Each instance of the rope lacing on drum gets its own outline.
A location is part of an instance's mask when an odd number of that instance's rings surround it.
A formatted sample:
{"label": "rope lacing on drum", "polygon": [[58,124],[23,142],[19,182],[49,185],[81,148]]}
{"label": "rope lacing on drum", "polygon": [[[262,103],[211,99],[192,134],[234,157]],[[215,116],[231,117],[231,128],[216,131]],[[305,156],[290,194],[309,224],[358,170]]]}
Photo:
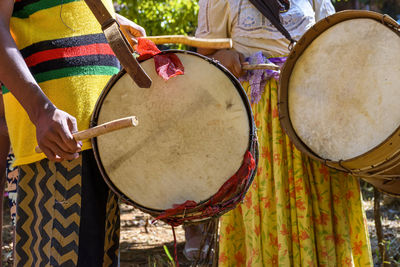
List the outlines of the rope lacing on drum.
{"label": "rope lacing on drum", "polygon": [[[399,166],[400,166],[400,153],[398,153],[398,154],[389,160],[392,162],[396,162],[396,163],[389,167],[384,168],[381,170],[377,172],[372,172],[367,170],[356,172],[355,175],[361,178],[375,178],[389,180],[395,180],[400,179],[400,173],[398,174],[381,174],[387,172]],[[373,165],[372,168],[374,167]]]}
{"label": "rope lacing on drum", "polygon": [[289,44],[288,46],[288,50],[291,52],[292,51],[294,47],[297,42],[297,40],[292,39]]}
{"label": "rope lacing on drum", "polygon": [[[388,15],[387,14],[383,14],[381,18],[381,22],[382,24],[387,26],[397,31],[400,31],[400,24],[399,24],[393,19]],[[386,20],[388,20],[392,22],[392,23],[387,22]]]}
{"label": "rope lacing on drum", "polygon": [[[394,156],[385,159],[384,163],[379,163],[375,165],[372,165],[367,168],[361,169],[354,169],[352,170],[346,167],[342,164],[344,160],[339,160],[338,165],[345,171],[357,177],[362,178],[374,178],[388,180],[388,181],[400,179],[400,173],[396,174],[384,174],[397,167],[400,166],[400,151],[397,151]],[[335,167],[328,163],[330,160],[324,158],[324,164],[328,166]],[[373,171],[375,167],[379,167],[382,169],[378,171]]]}
{"label": "rope lacing on drum", "polygon": [[339,166],[347,172],[351,174],[354,174],[353,171],[342,165],[342,162],[345,160],[339,160],[338,162]]}

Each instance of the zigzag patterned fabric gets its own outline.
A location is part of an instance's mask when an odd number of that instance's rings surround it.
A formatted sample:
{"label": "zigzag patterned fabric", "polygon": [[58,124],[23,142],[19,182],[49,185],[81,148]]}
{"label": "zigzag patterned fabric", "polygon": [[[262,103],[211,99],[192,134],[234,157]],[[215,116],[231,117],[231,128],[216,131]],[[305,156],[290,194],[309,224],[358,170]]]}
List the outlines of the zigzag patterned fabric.
{"label": "zigzag patterned fabric", "polygon": [[[87,151],[79,159],[57,163],[45,159],[41,161],[20,167],[20,181],[18,187],[18,197],[15,254],[15,266],[77,266],[80,239],[79,234],[81,222],[81,208],[82,176],[88,167],[85,159],[91,152]],[[104,197],[106,202],[104,222],[95,221],[99,226],[103,225],[104,239],[104,255],[102,267],[118,266],[119,230],[119,216],[118,199],[116,195],[108,190],[108,194]],[[96,183],[103,182],[100,176]],[[101,205],[99,200],[95,205]],[[88,225],[88,227],[95,227],[95,225]],[[86,180],[90,177],[82,177]]]}
{"label": "zigzag patterned fabric", "polygon": [[65,161],[61,163],[54,163],[44,160],[29,165],[25,165],[20,168],[20,180],[18,192],[17,220],[16,237],[16,257],[15,261],[17,266],[61,266],[76,266],[78,257],[79,232],[81,197],[81,167],[82,163],[81,158],[71,162]]}
{"label": "zigzag patterned fabric", "polygon": [[[111,76],[119,72],[120,66],[118,61],[108,44],[99,24],[83,0],[16,0],[10,24],[12,34],[21,53],[34,77],[44,92],[56,106],[74,116],[77,120],[79,130],[88,129],[91,115],[99,95],[107,83]],[[2,89],[4,95],[5,111],[10,137],[16,158],[15,165],[27,164],[44,159],[44,154],[36,154],[34,150],[36,146],[35,128],[24,110],[4,85]],[[112,0],[103,0],[109,10],[113,10]],[[84,141],[83,150],[91,148],[90,141]]]}
{"label": "zigzag patterned fabric", "polygon": [[[91,151],[90,141],[83,142],[82,156],[77,160],[58,163],[48,161],[43,154],[37,154],[34,150],[36,143],[35,128],[24,110],[7,88],[3,87],[6,118],[11,141],[16,158],[15,165],[20,167],[20,180],[17,196],[17,216],[15,258],[15,266],[118,266],[119,226],[119,211],[117,197],[108,189],[99,173]],[[20,51],[34,77],[44,92],[56,106],[74,116],[77,120],[79,130],[88,129],[91,116],[99,95],[113,74],[119,73],[119,63],[109,46],[96,19],[83,0],[16,0],[10,24],[11,32]],[[112,0],[102,0],[109,10],[113,12]],[[84,264],[90,257],[95,258],[96,264]],[[93,232],[96,237],[91,241]]]}
{"label": "zigzag patterned fabric", "polygon": [[120,212],[118,202],[118,197],[115,193],[110,192],[107,202],[106,213],[107,215],[105,229],[106,227],[105,238],[104,257],[103,266],[115,266],[115,259],[119,257],[119,246],[120,228],[115,226],[120,224]]}

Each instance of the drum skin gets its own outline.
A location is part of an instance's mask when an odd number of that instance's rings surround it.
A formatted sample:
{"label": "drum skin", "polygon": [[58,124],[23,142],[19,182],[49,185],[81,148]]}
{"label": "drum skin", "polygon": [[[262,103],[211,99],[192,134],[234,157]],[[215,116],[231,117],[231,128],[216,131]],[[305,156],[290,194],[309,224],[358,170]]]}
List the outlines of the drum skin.
{"label": "drum skin", "polygon": [[190,200],[201,202],[210,198],[241,166],[245,152],[249,149],[249,141],[254,131],[251,111],[246,96],[237,80],[227,73],[222,66],[195,53],[170,51],[177,54],[183,64],[185,73],[165,81],[156,74],[153,58],[140,63],[153,82],[151,88],[139,88],[124,71],[115,76],[108,84],[97,104],[93,119],[97,124],[128,116],[137,116],[139,123],[137,127],[114,132],[94,139],[95,154],[108,183],[120,194],[138,207],[153,211],[161,211]]}
{"label": "drum skin", "polygon": [[282,71],[279,96],[279,109],[282,127],[299,150],[331,167],[361,176],[382,179],[391,179],[400,177],[400,173],[392,173],[399,163],[400,141],[400,114],[397,110],[400,99],[400,41],[399,25],[388,16],[368,11],[344,11],[335,14],[317,23],[300,39],[291,52]]}

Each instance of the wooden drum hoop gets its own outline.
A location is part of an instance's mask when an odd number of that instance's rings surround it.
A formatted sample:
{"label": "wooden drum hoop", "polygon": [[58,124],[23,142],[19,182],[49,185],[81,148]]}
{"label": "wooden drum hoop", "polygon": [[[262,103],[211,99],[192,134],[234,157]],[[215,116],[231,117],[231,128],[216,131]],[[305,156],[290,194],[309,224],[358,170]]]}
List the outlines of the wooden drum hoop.
{"label": "wooden drum hoop", "polygon": [[280,84],[280,88],[278,96],[279,100],[279,110],[282,127],[296,147],[304,153],[314,159],[324,163],[330,167],[353,174],[360,177],[379,179],[397,179],[400,175],[400,125],[394,132],[378,145],[367,152],[354,157],[343,160],[332,160],[322,157],[309,148],[302,140],[296,132],[291,121],[289,109],[289,94],[290,80],[294,67],[307,48],[323,33],[335,25],[348,20],[359,19],[370,19],[383,24],[400,37],[399,24],[388,16],[369,11],[351,10],[339,12],[318,22],[308,30],[296,44],[291,51],[286,62],[281,71]]}
{"label": "wooden drum hoop", "polygon": [[[242,88],[240,82],[225,68],[216,61],[196,53],[187,51],[175,50],[162,51],[162,54],[174,53],[178,55],[192,55],[202,59],[216,67],[228,77],[239,94],[247,113],[250,139],[248,143],[248,150],[252,155],[255,161],[255,168],[250,175],[247,183],[240,186],[234,195],[211,208],[222,207],[221,212],[215,213],[212,217],[219,216],[235,207],[237,203],[242,200],[250,185],[255,176],[258,159],[258,146],[256,134],[256,128],[254,122],[250,105],[246,94]],[[93,148],[96,160],[102,175],[105,181],[111,189],[114,192],[125,202],[132,205],[145,212],[157,218],[165,214],[166,210],[150,208],[135,201],[128,197],[125,192],[116,186],[111,180],[100,156],[99,150],[98,137],[94,137],[92,141]],[[170,216],[166,218],[164,216],[160,219],[172,225],[178,225],[182,223],[198,223],[212,218],[204,215],[204,210],[208,208],[210,198],[197,203],[196,207],[186,209]],[[122,70],[109,81],[99,98],[92,116],[91,127],[96,126],[99,122],[99,114],[103,104],[106,100],[108,95],[112,90],[114,85],[126,74],[126,70]],[[138,116],[139,122],[139,129],[144,119],[142,119]],[[151,90],[147,89],[143,88],[142,90]],[[157,81],[154,79],[153,84]],[[125,89],[130,91],[130,88]],[[164,84],[168,84],[168,81]]]}

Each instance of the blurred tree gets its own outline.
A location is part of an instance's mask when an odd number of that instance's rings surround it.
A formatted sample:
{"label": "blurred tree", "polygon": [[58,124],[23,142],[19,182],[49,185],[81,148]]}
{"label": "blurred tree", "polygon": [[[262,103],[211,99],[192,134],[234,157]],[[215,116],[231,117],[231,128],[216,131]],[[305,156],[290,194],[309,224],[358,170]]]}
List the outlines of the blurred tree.
{"label": "blurred tree", "polygon": [[400,20],[400,0],[333,0],[334,6],[335,4],[336,11],[339,11],[347,9],[358,9],[369,10],[384,14],[387,14],[396,20]]}
{"label": "blurred tree", "polygon": [[194,35],[197,24],[198,4],[198,0],[119,0],[115,1],[116,10],[123,15],[145,28],[147,33],[149,36],[162,35]]}
{"label": "blurred tree", "polygon": [[[394,18],[396,20],[400,20],[400,0],[383,0],[385,1],[379,0],[375,0],[374,2],[375,6],[379,9],[381,13],[387,14]],[[371,1],[373,0],[369,0]]]}
{"label": "blurred tree", "polygon": [[[193,36],[197,25],[198,4],[198,0],[114,0],[117,11],[145,28],[148,35],[152,36],[157,35],[174,35],[181,34]],[[400,0],[332,0],[337,11],[348,9],[365,9],[375,11],[381,13],[388,14],[396,20],[400,19]]]}

